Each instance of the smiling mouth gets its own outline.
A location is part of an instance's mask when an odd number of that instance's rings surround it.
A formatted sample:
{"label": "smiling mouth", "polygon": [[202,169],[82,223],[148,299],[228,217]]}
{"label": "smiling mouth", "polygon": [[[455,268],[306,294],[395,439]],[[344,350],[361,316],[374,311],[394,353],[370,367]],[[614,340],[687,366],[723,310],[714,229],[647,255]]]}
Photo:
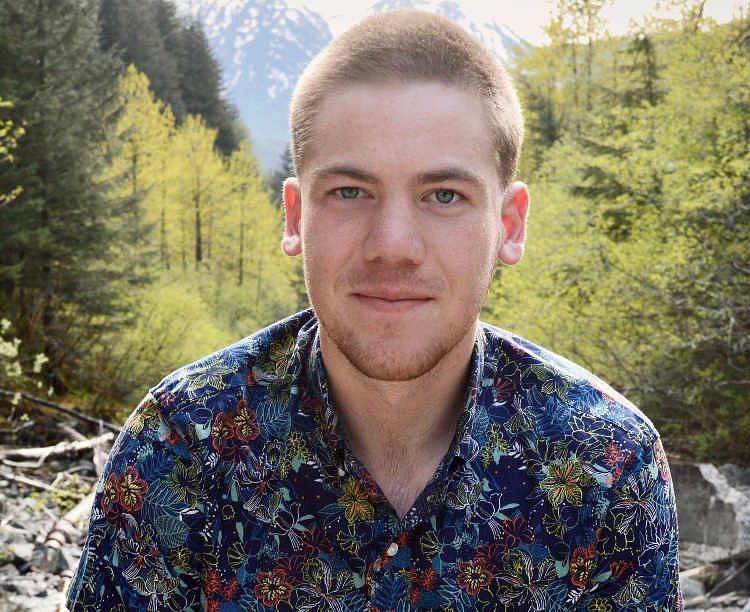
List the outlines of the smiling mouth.
{"label": "smiling mouth", "polygon": [[403,297],[391,296],[386,297],[355,293],[353,296],[359,303],[368,308],[379,312],[388,313],[403,313],[417,309],[431,302],[433,298],[417,296],[407,296]]}

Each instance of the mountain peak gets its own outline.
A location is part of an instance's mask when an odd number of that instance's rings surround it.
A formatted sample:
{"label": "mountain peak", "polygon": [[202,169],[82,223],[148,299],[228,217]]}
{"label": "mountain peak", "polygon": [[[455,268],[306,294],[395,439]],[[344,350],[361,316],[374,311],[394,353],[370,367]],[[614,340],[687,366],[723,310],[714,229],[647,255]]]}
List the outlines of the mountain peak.
{"label": "mountain peak", "polygon": [[[332,38],[331,26],[322,15],[306,6],[292,7],[284,0],[175,0],[182,13],[202,23],[224,73],[226,95],[239,110],[240,116],[250,130],[255,150],[263,166],[269,170],[277,167],[289,139],[288,106],[294,85],[306,65]],[[507,63],[515,50],[523,46],[524,42],[507,27],[493,20],[478,22],[466,15],[458,3],[452,0],[381,0],[370,7],[369,15],[390,10],[415,8],[437,13],[457,23],[480,40],[501,61]]]}

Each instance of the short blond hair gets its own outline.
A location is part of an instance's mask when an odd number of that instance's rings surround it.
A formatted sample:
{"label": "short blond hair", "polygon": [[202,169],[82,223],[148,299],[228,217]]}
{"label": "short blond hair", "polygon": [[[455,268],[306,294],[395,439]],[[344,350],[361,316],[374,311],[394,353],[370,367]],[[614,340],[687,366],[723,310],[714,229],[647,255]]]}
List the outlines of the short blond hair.
{"label": "short blond hair", "polygon": [[295,172],[299,177],[304,166],[305,154],[313,134],[313,124],[323,100],[335,90],[352,84],[389,82],[406,83],[416,80],[430,80],[467,88],[480,95],[488,111],[499,177],[504,188],[509,184],[516,172],[523,136],[523,123],[521,110],[515,90],[506,71],[480,43],[456,24],[440,16],[417,10],[383,12],[366,18],[332,41],[305,69],[293,92],[290,109],[291,145]]}

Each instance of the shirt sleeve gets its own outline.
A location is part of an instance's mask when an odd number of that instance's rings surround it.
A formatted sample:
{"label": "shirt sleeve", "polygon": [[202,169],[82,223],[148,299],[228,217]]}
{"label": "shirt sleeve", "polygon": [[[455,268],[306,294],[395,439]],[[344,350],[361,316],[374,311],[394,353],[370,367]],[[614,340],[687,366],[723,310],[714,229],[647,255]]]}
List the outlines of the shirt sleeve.
{"label": "shirt sleeve", "polygon": [[667,459],[660,440],[656,438],[655,442],[642,447],[628,458],[627,467],[612,488],[603,524],[596,532],[596,569],[586,593],[579,601],[578,610],[595,611],[626,610],[671,611],[682,610],[682,598],[679,585],[678,528],[674,491]]}
{"label": "shirt sleeve", "polygon": [[92,610],[201,610],[201,587],[211,550],[203,532],[206,516],[202,461],[189,433],[177,431],[164,416],[157,401],[149,393],[129,418],[116,441],[96,490],[88,531],[79,565],[67,593],[67,605],[72,611]]}

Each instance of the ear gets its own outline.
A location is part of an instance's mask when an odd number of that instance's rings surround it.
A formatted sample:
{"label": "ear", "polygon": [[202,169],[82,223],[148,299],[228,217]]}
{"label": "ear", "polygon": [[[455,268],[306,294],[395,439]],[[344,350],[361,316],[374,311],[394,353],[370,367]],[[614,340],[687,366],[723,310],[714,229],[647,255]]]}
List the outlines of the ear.
{"label": "ear", "polygon": [[527,186],[519,180],[509,186],[504,193],[501,217],[503,233],[498,257],[505,265],[514,265],[520,260],[523,254],[526,235],[527,220],[530,198]]}
{"label": "ear", "polygon": [[284,253],[289,256],[295,256],[300,254],[302,250],[301,231],[301,192],[298,180],[295,176],[286,179],[283,185],[283,197],[285,213],[285,220],[283,236],[281,246]]}

